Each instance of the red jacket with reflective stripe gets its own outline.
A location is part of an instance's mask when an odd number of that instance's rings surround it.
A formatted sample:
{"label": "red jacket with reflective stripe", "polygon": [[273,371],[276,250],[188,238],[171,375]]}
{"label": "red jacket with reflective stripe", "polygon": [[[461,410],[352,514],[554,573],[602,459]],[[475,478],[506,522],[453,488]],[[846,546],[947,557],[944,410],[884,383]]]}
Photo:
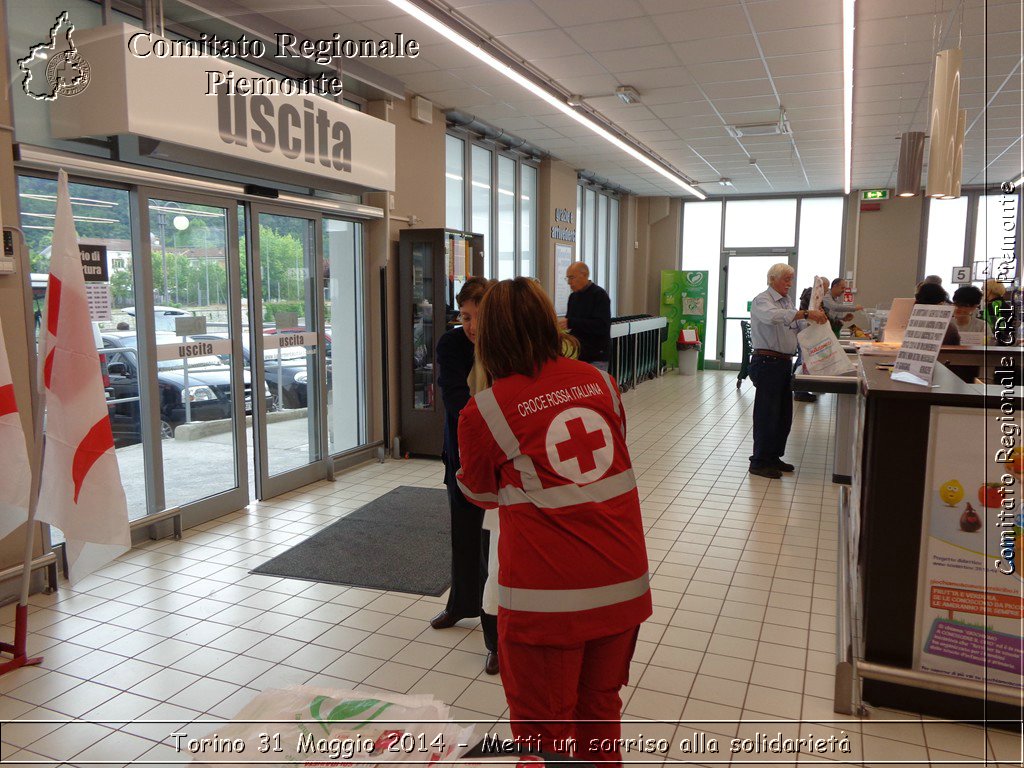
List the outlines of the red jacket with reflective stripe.
{"label": "red jacket with reflective stripe", "polygon": [[652,614],[647,557],[638,495],[625,438],[625,419],[617,386],[612,379],[587,363],[561,358],[546,364],[536,378],[514,375],[496,381],[491,389],[477,394],[462,411],[458,428],[462,467],[457,478],[466,497],[483,508],[499,508],[499,632],[509,640],[540,645],[569,645],[621,632],[636,626]]}

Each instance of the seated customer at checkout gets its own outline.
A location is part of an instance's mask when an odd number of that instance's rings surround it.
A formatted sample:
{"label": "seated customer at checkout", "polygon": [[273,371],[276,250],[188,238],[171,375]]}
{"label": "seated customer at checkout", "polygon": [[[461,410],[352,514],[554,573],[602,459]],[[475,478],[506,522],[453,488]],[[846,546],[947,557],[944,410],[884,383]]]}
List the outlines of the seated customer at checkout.
{"label": "seated customer at checkout", "polygon": [[966,285],[958,288],[954,293],[952,299],[954,306],[953,321],[959,333],[964,334],[979,334],[983,336],[990,336],[988,324],[979,315],[982,298],[982,293],[980,289],[971,285]]}
{"label": "seated customer at checkout", "polygon": [[[925,282],[920,284],[915,297],[915,304],[928,305],[935,305],[950,304],[947,292],[939,285]],[[942,341],[942,346],[959,346],[961,342],[959,333],[952,318]]]}
{"label": "seated customer at checkout", "polygon": [[838,277],[832,281],[830,288],[823,298],[823,308],[829,319],[833,332],[838,336],[844,323],[853,320],[853,313],[863,310],[863,306],[841,300],[847,289],[847,283],[844,278]]}

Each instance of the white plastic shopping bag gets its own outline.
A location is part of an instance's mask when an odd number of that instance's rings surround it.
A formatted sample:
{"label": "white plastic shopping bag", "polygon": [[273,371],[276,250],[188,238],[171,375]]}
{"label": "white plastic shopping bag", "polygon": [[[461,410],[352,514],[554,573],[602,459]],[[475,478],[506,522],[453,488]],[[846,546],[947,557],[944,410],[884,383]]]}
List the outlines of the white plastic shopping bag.
{"label": "white plastic shopping bag", "polygon": [[363,692],[294,685],[286,689],[270,689],[257,694],[228,724],[215,728],[215,744],[231,745],[230,753],[205,751],[191,755],[194,764],[214,765],[228,759],[236,766],[330,766],[360,768],[390,763],[417,763],[422,766],[456,760],[473,745],[473,727],[451,722],[449,706],[430,695],[411,695]]}
{"label": "white plastic shopping bag", "polygon": [[823,305],[823,300],[826,293],[829,289],[829,283],[826,277],[815,276],[809,305],[809,309],[814,310],[821,310]]}
{"label": "white plastic shopping bag", "polygon": [[802,360],[809,374],[819,375],[841,375],[854,371],[855,367],[850,361],[828,324],[811,322],[797,336],[801,351]]}

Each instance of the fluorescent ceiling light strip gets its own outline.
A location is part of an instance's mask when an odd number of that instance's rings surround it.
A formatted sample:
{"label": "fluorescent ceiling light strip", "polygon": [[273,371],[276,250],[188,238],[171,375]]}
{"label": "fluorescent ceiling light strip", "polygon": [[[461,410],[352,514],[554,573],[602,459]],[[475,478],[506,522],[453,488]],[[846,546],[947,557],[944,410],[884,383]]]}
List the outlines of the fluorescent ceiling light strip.
{"label": "fluorescent ceiling light strip", "polygon": [[407,0],[388,0],[394,5],[444,37],[454,44],[587,128],[680,187],[702,200],[706,199],[706,195],[663,167],[648,156],[626,143],[582,113],[578,112],[554,95],[522,75],[464,37],[456,31]]}
{"label": "fluorescent ceiling light strip", "polygon": [[[90,217],[75,215],[72,220],[83,222],[113,223],[118,221],[116,219],[108,218],[104,218]],[[22,212],[21,216],[55,219],[55,214],[30,212]]]}
{"label": "fluorescent ceiling light strip", "polygon": [[[114,207],[120,205],[115,202],[94,200],[86,198],[71,197],[70,200],[74,204],[92,207]],[[29,193],[20,193],[19,196],[27,199],[31,199],[49,201],[56,201],[56,195],[39,194]]]}
{"label": "fluorescent ceiling light strip", "polygon": [[843,0],[843,48],[844,70],[844,186],[845,194],[850,194],[852,177],[852,112],[853,88],[854,22],[855,0]]}
{"label": "fluorescent ceiling light strip", "polygon": [[199,217],[218,218],[225,216],[222,212],[207,211],[187,208],[183,208],[150,204],[150,210],[168,213],[172,213]]}

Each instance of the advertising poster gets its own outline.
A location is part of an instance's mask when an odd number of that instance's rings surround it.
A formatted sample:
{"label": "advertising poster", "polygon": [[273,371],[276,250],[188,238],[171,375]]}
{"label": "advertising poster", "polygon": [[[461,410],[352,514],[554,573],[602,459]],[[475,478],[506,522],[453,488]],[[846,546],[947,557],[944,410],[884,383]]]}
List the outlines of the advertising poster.
{"label": "advertising poster", "polygon": [[555,288],[554,303],[556,314],[563,317],[567,310],[567,304],[570,290],[565,279],[565,273],[573,261],[573,246],[559,243],[554,245],[555,253],[554,264],[555,276]]}
{"label": "advertising poster", "polygon": [[87,245],[79,243],[79,250],[85,282],[87,300],[90,318],[92,322],[108,321],[112,320],[112,299],[109,281],[109,275],[107,249],[107,245]]}
{"label": "advertising poster", "polygon": [[[1004,423],[1011,429],[1018,425],[1000,421],[1000,412],[978,408],[932,407],[930,428],[915,635],[915,669],[1018,688],[1022,686],[1024,583],[1016,554],[1020,551],[1022,519],[1020,497],[1023,464],[1019,446],[1011,451],[1002,445]],[[978,457],[965,462],[964,456]]]}
{"label": "advertising poster", "polygon": [[[661,297],[660,314],[668,319],[667,337],[662,347],[662,362],[669,366],[675,366],[677,361],[677,352],[676,343],[681,329],[696,329],[702,346],[699,355],[698,369],[703,370],[705,353],[709,347],[706,335],[708,271],[663,270],[661,274]],[[713,341],[710,346],[714,347]]]}

